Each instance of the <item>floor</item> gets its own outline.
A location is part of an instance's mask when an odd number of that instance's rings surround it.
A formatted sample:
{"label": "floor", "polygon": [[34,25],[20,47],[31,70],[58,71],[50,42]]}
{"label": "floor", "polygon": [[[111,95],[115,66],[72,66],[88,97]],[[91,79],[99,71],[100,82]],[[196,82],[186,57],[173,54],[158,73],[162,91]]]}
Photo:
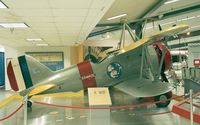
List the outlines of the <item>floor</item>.
{"label": "floor", "polygon": [[[32,108],[27,110],[28,116],[28,125],[162,125],[189,125],[190,121],[186,119],[182,118],[175,114],[170,112],[173,104],[177,103],[176,101],[172,101],[168,108],[158,108],[154,105],[144,106],[146,107],[131,108],[109,109],[100,109],[102,110],[96,109],[75,109],[60,107],[50,106],[34,103],[33,104]],[[88,106],[88,101],[87,97],[72,97],[74,98],[68,97],[45,97],[41,98],[33,99],[33,103],[34,101],[42,102],[46,102],[52,104],[56,104],[68,106]],[[111,94],[112,100],[114,106],[125,106],[146,103],[148,103],[141,99],[136,99],[119,91],[114,91],[114,94]],[[0,123],[0,125],[23,125],[24,116],[24,112],[23,108],[10,118]],[[0,119],[4,117],[12,112],[21,104],[21,100],[16,100],[10,103],[5,107],[0,109]],[[199,125],[195,123],[194,125]]]}
{"label": "floor", "polygon": [[6,98],[10,97],[11,95],[16,94],[15,92],[7,91],[6,92],[4,87],[0,87],[0,102]]}

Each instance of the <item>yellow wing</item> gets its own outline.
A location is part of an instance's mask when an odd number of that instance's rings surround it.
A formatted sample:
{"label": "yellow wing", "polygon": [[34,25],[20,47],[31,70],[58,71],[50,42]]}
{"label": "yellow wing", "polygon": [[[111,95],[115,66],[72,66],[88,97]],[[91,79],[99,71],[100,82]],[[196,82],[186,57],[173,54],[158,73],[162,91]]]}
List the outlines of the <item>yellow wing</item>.
{"label": "yellow wing", "polygon": [[46,84],[44,85],[40,85],[34,88],[29,92],[29,96],[32,96],[43,92],[50,89],[55,87],[57,85],[55,84]]}
{"label": "yellow wing", "polygon": [[166,36],[171,36],[180,32],[190,27],[187,25],[178,25],[173,27],[172,27],[168,29],[162,30],[163,31],[156,32],[149,36],[145,36],[145,37],[133,43],[128,46],[121,49],[120,49],[118,54],[122,54],[123,53],[134,49],[142,45],[151,41],[156,41],[156,38],[158,38]]}

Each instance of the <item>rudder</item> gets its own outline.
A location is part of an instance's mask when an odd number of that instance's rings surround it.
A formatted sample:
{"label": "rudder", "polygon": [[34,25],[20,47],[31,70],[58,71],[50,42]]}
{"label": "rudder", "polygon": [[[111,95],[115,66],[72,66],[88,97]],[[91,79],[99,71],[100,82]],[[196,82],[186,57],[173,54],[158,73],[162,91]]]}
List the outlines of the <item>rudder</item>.
{"label": "rudder", "polygon": [[19,91],[27,89],[33,86],[33,85],[38,83],[45,78],[49,76],[53,75],[53,72],[50,70],[45,66],[32,57],[25,55],[27,56],[21,56],[16,59],[12,59],[9,63],[8,65],[7,72],[11,87],[14,91]]}

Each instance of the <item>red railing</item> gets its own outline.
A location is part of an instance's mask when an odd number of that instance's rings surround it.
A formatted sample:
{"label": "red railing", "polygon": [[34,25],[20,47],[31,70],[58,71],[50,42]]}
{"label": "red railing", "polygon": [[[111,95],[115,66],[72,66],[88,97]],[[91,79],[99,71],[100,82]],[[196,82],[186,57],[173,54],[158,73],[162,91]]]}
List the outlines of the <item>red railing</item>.
{"label": "red railing", "polygon": [[[183,100],[178,103],[174,105],[173,104],[172,112],[181,116],[187,119],[190,119],[190,110],[185,109],[182,107],[181,106],[182,104],[187,103],[188,103],[189,99],[188,97],[187,99]],[[193,120],[198,123],[200,123],[200,114],[193,113]],[[194,98],[200,95],[200,92],[195,94],[194,93],[193,98]],[[200,108],[199,105],[193,104],[193,106],[196,106],[194,107]]]}

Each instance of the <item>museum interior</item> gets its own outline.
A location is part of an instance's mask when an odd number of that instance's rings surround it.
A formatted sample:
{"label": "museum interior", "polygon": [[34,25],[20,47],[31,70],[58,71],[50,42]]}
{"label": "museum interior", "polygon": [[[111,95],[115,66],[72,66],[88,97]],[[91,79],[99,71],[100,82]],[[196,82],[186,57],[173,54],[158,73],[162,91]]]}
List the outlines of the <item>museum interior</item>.
{"label": "museum interior", "polygon": [[0,125],[200,125],[200,0],[0,0]]}

